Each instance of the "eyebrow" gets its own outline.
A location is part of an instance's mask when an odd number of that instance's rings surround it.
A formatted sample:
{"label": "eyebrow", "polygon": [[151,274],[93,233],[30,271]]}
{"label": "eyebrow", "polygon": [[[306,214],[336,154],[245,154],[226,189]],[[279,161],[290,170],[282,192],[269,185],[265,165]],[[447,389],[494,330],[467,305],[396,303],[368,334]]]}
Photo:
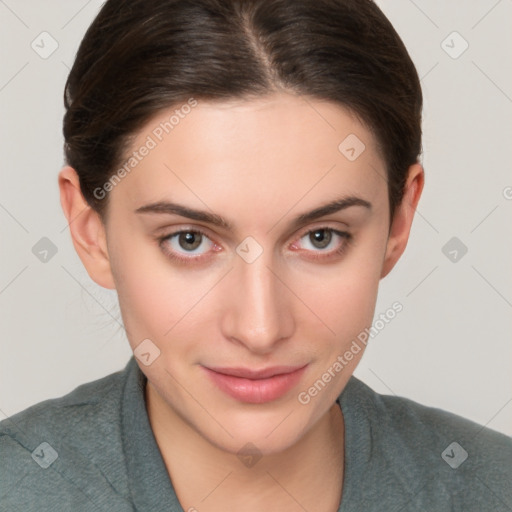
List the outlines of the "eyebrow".
{"label": "eyebrow", "polygon": [[[233,225],[223,217],[217,214],[202,210],[193,209],[180,204],[164,201],[157,202],[142,206],[136,209],[134,213],[143,213],[162,214],[177,215],[221,227],[227,230],[233,230]],[[322,217],[354,206],[360,206],[371,210],[372,206],[371,203],[361,198],[353,196],[348,196],[333,201],[297,216],[292,222],[292,227],[296,227],[302,224],[308,223]]]}

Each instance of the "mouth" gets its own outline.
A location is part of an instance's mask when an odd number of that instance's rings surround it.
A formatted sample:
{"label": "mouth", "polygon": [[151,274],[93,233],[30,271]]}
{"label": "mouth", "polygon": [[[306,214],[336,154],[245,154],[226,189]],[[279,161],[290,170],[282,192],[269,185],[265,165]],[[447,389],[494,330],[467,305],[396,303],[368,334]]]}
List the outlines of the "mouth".
{"label": "mouth", "polygon": [[307,366],[307,364],[302,366],[281,366],[257,370],[241,368],[231,368],[215,367],[211,368],[202,366],[207,375],[219,389],[231,397],[242,402],[258,404],[274,401],[283,396],[298,384]]}

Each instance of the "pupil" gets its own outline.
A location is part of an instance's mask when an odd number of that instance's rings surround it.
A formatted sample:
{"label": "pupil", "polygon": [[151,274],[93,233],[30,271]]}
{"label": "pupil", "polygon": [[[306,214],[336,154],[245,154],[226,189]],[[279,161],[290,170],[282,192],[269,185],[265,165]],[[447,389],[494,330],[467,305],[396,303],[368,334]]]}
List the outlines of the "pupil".
{"label": "pupil", "polygon": [[[192,232],[185,232],[187,233],[183,233],[180,235],[180,239],[179,241],[183,248],[190,249],[194,249],[198,247],[200,245],[199,236],[196,237],[197,234]],[[183,247],[183,245],[189,246],[187,247]]]}
{"label": "pupil", "polygon": [[314,242],[313,240],[315,246],[320,248],[324,248],[329,245],[329,243],[331,239],[331,235],[330,231],[323,229],[315,231],[312,234],[314,238]]}

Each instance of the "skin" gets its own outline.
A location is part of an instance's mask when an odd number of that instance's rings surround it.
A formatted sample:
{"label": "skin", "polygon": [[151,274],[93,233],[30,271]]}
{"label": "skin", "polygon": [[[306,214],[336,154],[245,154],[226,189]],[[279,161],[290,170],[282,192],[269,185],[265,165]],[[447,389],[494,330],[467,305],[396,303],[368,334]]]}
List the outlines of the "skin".
{"label": "skin", "polygon": [[[93,281],[106,288],[116,289],[129,343],[134,351],[143,339],[150,339],[161,353],[148,367],[136,360],[148,379],[146,391],[147,411],[156,440],[182,507],[204,511],[239,510],[337,511],[342,496],[344,436],[343,415],[336,401],[364,353],[363,349],[306,405],[299,403],[297,394],[308,389],[350,346],[355,337],[373,322],[379,281],[389,273],[405,249],[425,178],[420,163],[410,166],[404,198],[390,226],[384,163],[372,134],[340,105],[280,92],[262,99],[222,102],[200,102],[111,192],[105,225],[83,199],[75,170],[65,166],[59,174],[61,202],[77,253]],[[259,405],[235,400],[214,386],[200,365],[255,368],[308,364],[298,385],[281,398]],[[220,215],[234,225],[232,231],[200,221],[169,214],[134,213],[137,208],[163,199]],[[371,203],[371,208],[353,206],[297,227],[291,224],[296,216],[344,196],[356,196]],[[166,242],[168,249],[196,261],[185,265],[166,256],[157,239],[181,230],[200,229],[208,235],[197,249],[180,246],[178,236]],[[350,233],[353,237],[342,255],[335,252],[347,241],[335,234],[324,249],[306,231],[330,228]],[[337,148],[349,134],[355,134],[367,147],[355,161],[349,161]],[[250,264],[237,254],[236,247],[250,235],[264,251]],[[139,132],[131,147],[138,149],[161,121],[168,119],[174,108],[160,113]],[[253,443],[263,457],[252,467],[245,466],[236,454],[247,442]]]}

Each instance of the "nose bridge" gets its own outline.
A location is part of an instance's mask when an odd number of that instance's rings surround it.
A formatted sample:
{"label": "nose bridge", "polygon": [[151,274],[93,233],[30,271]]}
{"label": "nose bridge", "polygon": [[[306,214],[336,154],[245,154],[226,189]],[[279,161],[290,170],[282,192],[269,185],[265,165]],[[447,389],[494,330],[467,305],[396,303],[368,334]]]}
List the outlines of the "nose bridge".
{"label": "nose bridge", "polygon": [[230,338],[235,338],[255,351],[266,351],[282,338],[290,335],[290,312],[286,305],[286,295],[283,285],[275,274],[279,274],[275,268],[271,251],[262,251],[260,255],[252,261],[237,257],[233,274],[236,282],[230,304],[231,311],[229,329],[226,333]]}

